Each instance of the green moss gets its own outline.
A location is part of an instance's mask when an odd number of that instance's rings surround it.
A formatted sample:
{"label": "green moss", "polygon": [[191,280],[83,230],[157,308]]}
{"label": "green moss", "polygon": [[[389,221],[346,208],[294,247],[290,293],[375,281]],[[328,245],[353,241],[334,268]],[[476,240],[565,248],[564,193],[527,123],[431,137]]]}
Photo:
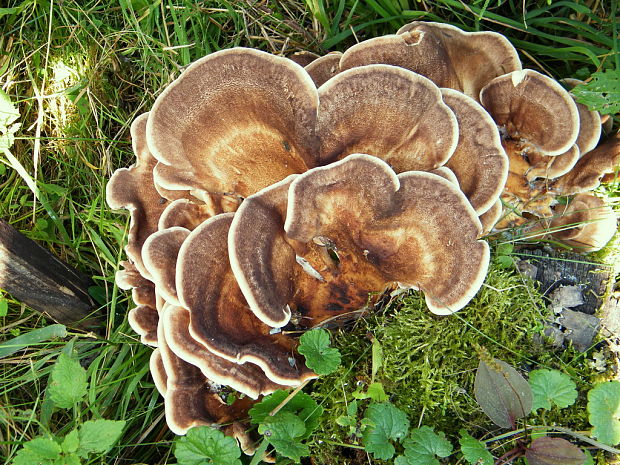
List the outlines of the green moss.
{"label": "green moss", "polygon": [[[580,354],[571,349],[555,354],[532,342],[533,336],[540,332],[546,309],[541,296],[532,283],[510,270],[505,270],[492,266],[482,289],[466,308],[451,317],[437,317],[429,312],[420,293],[410,294],[393,302],[382,311],[357,322],[353,330],[340,330],[335,336],[335,344],[342,352],[343,364],[339,371],[316,381],[312,389],[313,395],[325,408],[313,454],[321,464],[353,464],[359,462],[341,457],[344,449],[337,444],[355,444],[355,438],[346,437],[347,429],[337,425],[335,419],[345,414],[346,404],[353,400],[352,393],[358,388],[364,390],[371,377],[371,336],[377,338],[383,347],[384,363],[377,376],[394,404],[407,412],[413,425],[426,424],[446,433],[454,442],[460,428],[464,428],[479,438],[493,426],[480,410],[473,396],[473,383],[478,360],[477,349],[484,346],[492,356],[503,360],[522,371],[543,367],[560,369],[572,376],[583,393],[592,374]],[[548,412],[545,421],[578,429],[587,428],[584,399],[582,395],[575,407],[559,412]],[[359,410],[362,416],[365,405]]]}

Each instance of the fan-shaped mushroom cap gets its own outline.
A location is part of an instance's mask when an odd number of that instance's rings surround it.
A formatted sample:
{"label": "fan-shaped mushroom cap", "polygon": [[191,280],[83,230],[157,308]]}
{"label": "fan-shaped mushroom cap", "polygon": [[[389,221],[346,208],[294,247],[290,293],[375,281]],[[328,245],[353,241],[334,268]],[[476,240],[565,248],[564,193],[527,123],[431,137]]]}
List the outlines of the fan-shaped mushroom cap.
{"label": "fan-shaped mushroom cap", "polygon": [[[375,157],[357,154],[327,166],[313,169],[292,180],[288,192],[286,219],[282,218],[282,191],[275,196],[272,188],[247,199],[236,214],[229,236],[230,254],[236,278],[252,309],[263,321],[286,322],[289,316],[286,307],[287,303],[311,319],[309,325],[316,325],[332,315],[356,310],[368,302],[370,293],[379,293],[395,282],[425,291],[428,308],[436,314],[450,314],[466,305],[482,284],[488,263],[488,244],[476,240],[482,226],[469,202],[455,185],[436,175],[420,172],[407,172],[397,176],[386,163]],[[337,254],[335,261],[330,253]]]}
{"label": "fan-shaped mushroom cap", "polygon": [[190,322],[190,313],[183,308],[172,306],[166,306],[162,316],[167,342],[172,351],[179,357],[192,365],[197,366],[208,379],[216,383],[228,386],[254,399],[261,395],[266,395],[278,389],[286,389],[286,386],[279,385],[268,379],[259,367],[251,363],[240,365],[217,356],[209,351],[192,337],[189,330]]}
{"label": "fan-shaped mushroom cap", "polygon": [[[600,139],[602,131],[602,123],[600,114],[596,111],[591,111],[583,104],[576,102],[577,109],[578,109],[580,125],[579,134],[576,142],[582,156],[596,147]],[[571,88],[583,83],[584,82],[577,79],[567,78],[565,79],[561,80]]]}
{"label": "fan-shaped mushroom cap", "polygon": [[141,338],[141,342],[146,345],[157,347],[157,330],[159,318],[159,315],[156,309],[145,305],[139,305],[128,312],[128,322],[131,327]]}
{"label": "fan-shaped mushroom cap", "polygon": [[595,189],[604,179],[606,175],[616,176],[620,167],[620,133],[610,138],[593,150],[584,155],[569,172],[555,181],[552,186],[553,191],[563,195],[567,195],[584,192]]}
{"label": "fan-shaped mushroom cap", "polygon": [[252,49],[234,48],[213,53],[195,62],[157,98],[147,122],[147,135],[150,149],[159,161],[171,168],[163,170],[157,167],[158,183],[166,189],[227,193],[234,193],[245,197],[293,173],[305,171],[309,166],[314,166],[317,143],[315,132],[318,96],[316,87],[303,68],[290,60]]}
{"label": "fan-shaped mushroom cap", "polygon": [[508,174],[508,158],[502,146],[500,135],[495,123],[488,113],[477,102],[463,94],[451,89],[442,89],[443,100],[450,108],[457,118],[459,130],[459,137],[457,146],[455,151],[446,164],[455,174],[459,181],[459,186],[479,215],[491,208],[498,199],[504,187]]}
{"label": "fan-shaped mushroom cap", "polygon": [[207,203],[196,203],[186,199],[179,199],[170,203],[162,213],[159,220],[158,227],[160,231],[166,229],[176,226],[182,227],[191,231],[207,219],[218,214],[232,212],[236,211],[240,203],[240,199],[226,195],[211,194],[206,197],[208,201]]}
{"label": "fan-shaped mushroom cap", "polygon": [[494,79],[480,91],[480,101],[499,126],[505,130],[509,138],[524,141],[532,146],[532,148],[544,155],[551,156],[561,155],[569,150],[576,142],[579,132],[579,117],[576,105],[571,96],[554,80],[532,70],[525,70],[512,72]]}
{"label": "fan-shaped mushroom cap", "polygon": [[616,232],[616,217],[612,208],[602,199],[590,194],[576,194],[568,206],[556,207],[556,215],[552,220],[550,224],[552,236],[580,251],[590,252],[599,250],[606,245]]}
{"label": "fan-shaped mushroom cap", "polygon": [[481,215],[479,216],[482,226],[482,233],[487,234],[491,232],[500,219],[503,211],[503,207],[501,199],[498,199],[492,206],[491,208]]}
{"label": "fan-shaped mushroom cap", "polygon": [[145,140],[145,131],[148,112],[136,118],[131,127],[131,133],[133,149],[137,159],[136,163],[129,168],[118,169],[111,178],[106,187],[106,197],[108,205],[113,209],[126,209],[130,211],[131,218],[127,244],[125,251],[140,273],[146,278],[150,277],[142,262],[141,255],[141,249],[144,242],[153,232],[157,231],[157,223],[160,215],[168,202],[160,196],[153,184],[152,170],[157,162],[150,153]]}
{"label": "fan-shaped mushroom cap", "polygon": [[[189,235],[180,250],[177,267],[177,290],[182,306],[190,311],[190,334],[211,352],[227,360],[240,364],[248,362],[256,364],[264,371],[268,378],[277,383],[290,386],[298,385],[317,376],[305,367],[302,359],[296,358],[294,350],[295,342],[290,338],[282,334],[271,334],[271,328],[258,320],[249,308],[236,282],[228,261],[227,237],[233,214],[221,214],[206,221]],[[253,225],[254,230],[258,229],[261,225]]]}
{"label": "fan-shaped mushroom cap", "polygon": [[342,52],[331,52],[319,58],[307,65],[305,65],[305,69],[311,77],[317,87],[319,87],[341,71],[339,65],[342,56]]}
{"label": "fan-shaped mushroom cap", "polygon": [[398,172],[413,170],[431,170],[443,165],[455,150],[458,139],[458,126],[456,118],[450,109],[443,103],[440,90],[429,80],[410,71],[387,65],[372,65],[353,69],[340,73],[319,88],[319,106],[318,129],[321,138],[320,161],[324,164],[340,159],[352,153],[364,153],[376,156],[386,161]]}
{"label": "fan-shaped mushroom cap", "polygon": [[458,178],[452,170],[446,166],[442,166],[429,172],[435,174],[449,181],[455,185],[455,186],[460,187]]}
{"label": "fan-shaped mushroom cap", "polygon": [[142,251],[142,256],[143,262],[150,274],[158,292],[166,302],[179,306],[176,288],[176,273],[177,257],[182,244],[191,232],[187,229],[182,227],[172,227],[154,233],[145,241]]}
{"label": "fan-shaped mushroom cap", "polygon": [[[247,416],[247,411],[253,402],[247,398],[236,400],[232,405],[228,405],[214,392],[210,381],[202,374],[198,368],[181,360],[169,348],[166,341],[163,325],[160,323],[158,331],[159,351],[165,372],[166,386],[164,397],[166,420],[170,430],[179,435],[183,435],[192,427],[230,422]],[[153,378],[165,378],[157,370]],[[156,358],[153,364],[158,370]]]}
{"label": "fan-shaped mushroom cap", "polygon": [[415,72],[427,77],[440,87],[447,87],[460,91],[477,100],[481,88],[488,82],[498,76],[521,69],[521,65],[516,50],[502,35],[491,32],[465,32],[453,26],[429,22],[413,22],[402,27],[396,35],[389,35],[368,40],[353,46],[344,53],[340,63],[341,70],[371,64],[381,63],[398,66]]}
{"label": "fan-shaped mushroom cap", "polygon": [[304,67],[308,65],[320,57],[321,56],[317,54],[312,52],[301,50],[303,51],[296,52],[286,57],[299,65]]}
{"label": "fan-shaped mushroom cap", "polygon": [[[551,180],[563,175],[570,171],[575,165],[579,159],[580,153],[578,146],[575,144],[568,151],[563,154],[553,157],[542,155],[536,152],[526,154],[527,163],[529,164],[529,168],[523,174],[529,183],[537,178],[543,178]],[[511,160],[521,155],[513,152],[511,155]]]}
{"label": "fan-shaped mushroom cap", "polygon": [[149,361],[149,365],[150,371],[154,381],[155,386],[162,397],[165,397],[166,392],[167,388],[167,376],[161,355],[159,349],[155,348],[152,353]]}

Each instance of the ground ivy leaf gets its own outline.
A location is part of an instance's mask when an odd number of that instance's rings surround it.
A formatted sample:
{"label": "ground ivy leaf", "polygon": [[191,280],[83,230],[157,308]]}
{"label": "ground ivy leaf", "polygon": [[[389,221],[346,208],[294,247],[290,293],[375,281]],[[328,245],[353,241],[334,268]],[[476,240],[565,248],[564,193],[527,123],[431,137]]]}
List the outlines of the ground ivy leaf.
{"label": "ground ivy leaf", "polygon": [[400,440],[406,436],[409,428],[409,421],[405,413],[390,403],[378,403],[369,405],[364,417],[372,422],[372,426],[367,427],[364,431],[363,436],[363,441],[366,451],[373,454],[375,458],[385,460],[392,458],[395,452],[395,447],[388,441],[393,440]]}
{"label": "ground ivy leaf", "polygon": [[481,360],[476,373],[474,388],[474,392],[476,400],[486,415],[496,424],[501,427],[507,428],[516,427],[516,420],[529,414],[532,408],[532,391],[529,384],[513,367],[498,359],[494,359],[487,362]]}
{"label": "ground ivy leaf", "polygon": [[[287,412],[295,414],[304,421],[306,431],[304,435],[304,439],[308,437],[315,431],[318,426],[319,419],[323,412],[323,407],[318,405],[316,401],[309,395],[303,392],[298,392],[294,397],[287,402],[278,413]],[[287,391],[279,390],[267,396],[260,402],[256,404],[249,412],[252,423],[257,424],[264,423],[266,417],[288,397],[289,393]]]}
{"label": "ground ivy leaf", "polygon": [[586,455],[576,446],[564,439],[555,437],[542,437],[533,441],[525,453],[525,457],[530,465],[582,465],[586,460]]}
{"label": "ground ivy leaf", "polygon": [[330,337],[328,331],[321,329],[317,329],[306,332],[300,337],[300,344],[297,351],[306,357],[306,365],[318,375],[324,375],[332,373],[337,369],[341,362],[341,356],[338,350],[330,347]]}
{"label": "ground ivy leaf", "polygon": [[589,415],[589,421],[593,426],[592,435],[603,443],[610,445],[617,445],[620,441],[620,382],[616,381],[609,381],[598,385],[588,392],[588,401],[587,408]]}
{"label": "ground ivy leaf", "polygon": [[222,432],[213,428],[205,426],[191,428],[186,435],[177,438],[174,453],[179,465],[242,465],[239,459],[241,452],[234,438],[225,436]]}
{"label": "ground ivy leaf", "polygon": [[92,420],[84,423],[79,430],[79,444],[78,455],[84,457],[90,453],[101,453],[106,451],[111,448],[120,436],[125,425],[125,421],[101,420]]}
{"label": "ground ivy leaf", "polygon": [[576,385],[567,374],[561,372],[556,370],[541,369],[530,372],[529,381],[533,395],[532,411],[542,408],[549,410],[553,403],[560,408],[565,408],[574,403],[577,397]]}
{"label": "ground ivy leaf", "polygon": [[80,366],[79,361],[61,353],[52,370],[50,377],[50,382],[48,388],[49,396],[56,406],[60,408],[70,408],[82,400],[87,391],[87,375],[86,370]]}
{"label": "ground ivy leaf", "polygon": [[62,451],[66,454],[68,453],[72,453],[76,452],[79,446],[79,434],[77,428],[66,435],[63,440],[61,444]]}
{"label": "ground ivy leaf", "polygon": [[461,447],[461,451],[465,459],[468,462],[473,465],[494,465],[494,459],[491,453],[487,449],[484,443],[474,438],[463,429],[459,431],[460,435],[459,443]]}
{"label": "ground ivy leaf", "polygon": [[258,430],[274,447],[279,454],[299,462],[302,456],[308,456],[310,453],[308,446],[300,442],[303,438],[306,431],[304,423],[301,419],[294,414],[289,412],[284,412],[275,416],[265,418],[265,421],[259,426]]}
{"label": "ground ivy leaf", "polygon": [[413,429],[409,438],[405,439],[404,443],[405,451],[404,460],[397,461],[395,465],[441,465],[437,457],[443,458],[449,456],[452,452],[453,448],[451,443],[446,439],[444,433],[435,433],[431,427],[427,426]]}

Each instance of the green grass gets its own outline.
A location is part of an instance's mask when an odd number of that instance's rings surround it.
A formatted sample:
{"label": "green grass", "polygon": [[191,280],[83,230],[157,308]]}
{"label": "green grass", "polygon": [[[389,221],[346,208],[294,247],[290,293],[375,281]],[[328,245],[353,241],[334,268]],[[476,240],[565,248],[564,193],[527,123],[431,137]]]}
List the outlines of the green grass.
{"label": "green grass", "polygon": [[[128,128],[135,116],[149,109],[157,95],[193,60],[223,47],[249,46],[284,55],[305,49],[319,53],[343,49],[359,40],[394,32],[404,23],[416,19],[448,22],[468,30],[492,30],[506,34],[520,51],[525,66],[545,71],[556,78],[572,76],[586,77],[597,70],[620,69],[615,15],[617,1],[597,2],[569,1],[522,1],[477,0],[466,4],[456,0],[297,0],[289,2],[97,0],[10,0],[0,12],[0,85],[19,109],[21,128],[10,151],[37,185],[38,199],[7,157],[0,156],[0,216],[70,264],[94,277],[93,293],[107,319],[106,337],[100,338],[74,330],[61,340],[35,344],[0,360],[0,457],[8,464],[22,442],[50,431],[62,435],[74,428],[76,417],[72,412],[53,411],[45,395],[47,376],[60,351],[75,350],[88,371],[91,388],[79,417],[127,420],[127,429],[118,445],[106,456],[90,463],[169,463],[171,434],[165,425],[161,399],[155,391],[147,368],[150,349],[145,348],[127,325],[125,316],[132,303],[115,287],[113,277],[121,258],[127,227],[127,217],[110,211],[105,202],[105,183],[115,169],[133,163]],[[464,331],[476,341],[517,363],[525,361],[525,355],[495,330],[531,332],[537,327],[532,315],[541,307],[536,292],[526,285],[509,294],[524,307],[525,322],[506,322],[505,327],[483,326],[493,321],[465,312],[461,315],[473,328],[458,320],[443,323],[420,311],[418,298],[406,298],[392,316],[377,316],[359,324],[353,333],[340,333],[337,340],[353,368],[346,379],[366,378],[369,360],[363,335],[368,330],[396,348],[404,330],[417,334],[430,325],[448,324],[452,331]],[[464,417],[474,409],[470,398],[461,405],[445,404],[457,384],[435,385],[428,372],[446,359],[429,358],[426,372],[413,372],[415,363],[404,368],[395,350],[384,371],[386,388],[401,408],[411,406],[411,419],[438,417],[438,412],[457,412]],[[9,303],[8,315],[0,318],[0,342],[53,323],[0,292]],[[466,372],[453,379],[468,391],[475,349],[449,346],[470,357]],[[577,367],[583,360],[565,354],[554,358],[534,357],[538,363]],[[337,406],[345,392],[327,390],[318,382],[316,394],[324,404]],[[417,316],[411,326],[393,325],[399,316]],[[485,288],[482,298],[495,299],[493,292]],[[507,276],[499,280],[502,285],[516,278]],[[411,389],[418,393],[422,403],[408,393]],[[426,380],[424,386],[416,386],[417,379]]]}

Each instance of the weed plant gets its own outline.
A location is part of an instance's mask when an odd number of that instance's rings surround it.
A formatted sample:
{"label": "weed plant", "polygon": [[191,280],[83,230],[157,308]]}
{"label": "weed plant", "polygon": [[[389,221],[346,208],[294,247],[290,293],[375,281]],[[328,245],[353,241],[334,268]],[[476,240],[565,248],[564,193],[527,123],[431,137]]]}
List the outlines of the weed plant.
{"label": "weed plant", "polygon": [[[170,463],[172,434],[166,429],[161,400],[148,373],[149,351],[127,326],[126,315],[132,304],[115,286],[113,277],[122,256],[128,221],[105,205],[105,183],[114,169],[133,163],[128,128],[134,118],[152,106],[154,99],[191,61],[221,48],[247,45],[283,55],[306,49],[318,53],[343,49],[359,40],[393,32],[409,20],[432,20],[450,23],[468,30],[492,30],[505,34],[519,50],[525,65],[556,77],[587,77],[596,72],[620,73],[616,0],[596,1],[434,0],[293,0],[289,1],[91,0],[6,0],[0,9],[0,85],[18,110],[20,126],[10,151],[0,155],[0,217],[78,269],[93,277],[91,291],[108,323],[103,338],[69,329],[64,337],[32,343],[0,358],[0,461],[9,464],[24,441],[53,433],[62,438],[86,419],[124,420],[126,424],[121,440],[106,454],[89,459],[88,463]],[[343,368],[307,389],[329,413],[322,418],[321,433],[310,445],[318,463],[351,463],[350,451],[337,445],[348,441],[334,421],[345,409],[345,400],[360,384],[368,384],[371,363],[369,333],[382,342],[386,360],[379,375],[392,402],[407,412],[413,424],[423,419],[451,432],[463,421],[472,433],[489,427],[470,396],[477,346],[486,346],[495,356],[525,370],[533,366],[561,368],[586,385],[592,376],[584,356],[569,350],[559,354],[536,352],[528,342],[539,327],[543,307],[536,289],[510,272],[493,268],[482,291],[469,308],[447,320],[429,316],[417,295],[396,299],[384,312],[359,321],[351,331],[337,331],[335,341],[343,355]],[[52,365],[63,352],[79,359],[89,378],[86,398],[75,409],[55,409],[49,398],[47,384]],[[0,343],[48,326],[53,323],[0,291]],[[578,428],[584,418],[580,401],[569,413],[571,426]],[[618,88],[596,94],[617,101]],[[617,189],[607,194],[618,197]]]}

